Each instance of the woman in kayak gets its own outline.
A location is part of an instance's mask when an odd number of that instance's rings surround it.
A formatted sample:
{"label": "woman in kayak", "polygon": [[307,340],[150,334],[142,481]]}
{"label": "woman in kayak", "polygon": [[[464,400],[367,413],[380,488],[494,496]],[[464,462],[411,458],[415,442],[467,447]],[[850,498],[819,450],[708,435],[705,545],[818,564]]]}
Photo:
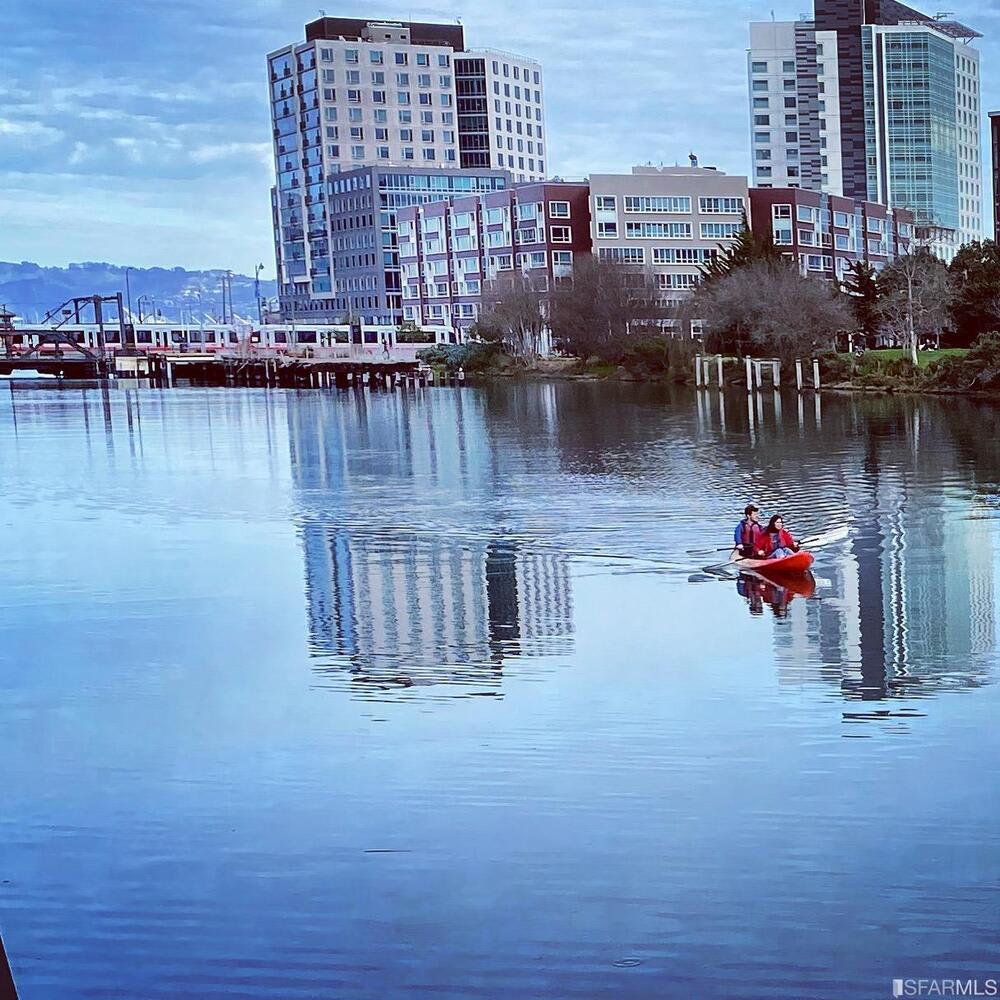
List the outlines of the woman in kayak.
{"label": "woman in kayak", "polygon": [[782,515],[774,515],[767,524],[760,542],[760,553],[763,558],[772,559],[784,558],[798,552],[800,547],[791,534],[784,527]]}

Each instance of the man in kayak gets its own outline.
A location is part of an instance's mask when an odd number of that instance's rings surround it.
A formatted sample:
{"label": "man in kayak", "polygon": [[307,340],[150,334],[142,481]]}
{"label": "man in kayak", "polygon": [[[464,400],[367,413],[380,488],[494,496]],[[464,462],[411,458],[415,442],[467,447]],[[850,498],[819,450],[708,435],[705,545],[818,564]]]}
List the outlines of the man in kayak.
{"label": "man in kayak", "polygon": [[735,548],[741,558],[753,558],[757,556],[763,541],[763,528],[760,522],[759,506],[748,504],[744,511],[744,517],[737,525],[734,531],[734,542]]}
{"label": "man in kayak", "polygon": [[782,515],[773,515],[763,533],[763,537],[757,551],[761,557],[769,559],[777,559],[784,558],[798,552],[800,547],[791,534],[784,527]]}

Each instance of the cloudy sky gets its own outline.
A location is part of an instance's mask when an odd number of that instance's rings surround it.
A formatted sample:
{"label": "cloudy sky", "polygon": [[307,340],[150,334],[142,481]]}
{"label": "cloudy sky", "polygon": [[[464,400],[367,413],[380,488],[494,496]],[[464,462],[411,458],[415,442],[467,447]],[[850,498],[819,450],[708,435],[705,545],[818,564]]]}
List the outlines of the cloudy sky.
{"label": "cloudy sky", "polygon": [[[260,260],[273,275],[268,193],[272,176],[264,58],[267,51],[303,37],[305,22],[320,15],[316,0],[4,0],[4,43],[0,50],[0,260],[32,260],[49,266],[94,259],[141,266],[230,267],[246,273]],[[403,4],[328,6],[327,14],[427,20],[463,19],[468,44],[511,50],[541,59],[545,76],[549,167],[563,177],[626,169],[635,163],[681,162],[692,149],[707,163],[739,174],[748,171],[745,53],[748,20],[794,18],[812,5],[805,0],[538,0],[408,0]],[[946,6],[983,33],[984,110],[1000,106],[1000,0],[954,0]]]}

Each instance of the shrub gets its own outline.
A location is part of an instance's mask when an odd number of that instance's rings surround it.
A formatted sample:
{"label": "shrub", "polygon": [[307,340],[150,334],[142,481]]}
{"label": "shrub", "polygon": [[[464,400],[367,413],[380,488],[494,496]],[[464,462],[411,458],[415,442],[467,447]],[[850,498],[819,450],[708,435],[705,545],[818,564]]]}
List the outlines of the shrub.
{"label": "shrub", "polygon": [[455,373],[460,368],[471,374],[481,373],[496,367],[505,356],[501,345],[496,343],[471,342],[467,344],[440,344],[417,352],[417,358],[429,365],[445,369],[448,373]]}

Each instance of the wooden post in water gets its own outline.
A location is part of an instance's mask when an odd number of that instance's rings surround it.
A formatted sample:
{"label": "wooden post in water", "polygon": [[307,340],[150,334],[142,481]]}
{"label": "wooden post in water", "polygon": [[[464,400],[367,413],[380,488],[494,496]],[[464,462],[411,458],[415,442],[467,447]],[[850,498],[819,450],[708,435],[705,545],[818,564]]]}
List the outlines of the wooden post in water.
{"label": "wooden post in water", "polygon": [[813,361],[813,375],[814,389],[818,392],[820,388],[820,379],[819,360],[814,358]]}
{"label": "wooden post in water", "polygon": [[780,388],[780,361],[775,359],[772,363],[772,371],[773,387],[776,389]]}
{"label": "wooden post in water", "polygon": [[745,360],[745,364],[747,388],[748,393],[753,391],[753,372],[751,359],[748,356]]}
{"label": "wooden post in water", "polygon": [[801,394],[803,387],[803,378],[802,363],[801,359],[796,359],[795,363],[796,375],[796,382],[797,392]]}
{"label": "wooden post in water", "polygon": [[694,361],[696,387],[700,388],[702,383],[702,374],[701,355],[696,353]]}
{"label": "wooden post in water", "polygon": [[720,391],[723,387],[723,358],[721,354],[717,356],[717,368],[718,384]]}

